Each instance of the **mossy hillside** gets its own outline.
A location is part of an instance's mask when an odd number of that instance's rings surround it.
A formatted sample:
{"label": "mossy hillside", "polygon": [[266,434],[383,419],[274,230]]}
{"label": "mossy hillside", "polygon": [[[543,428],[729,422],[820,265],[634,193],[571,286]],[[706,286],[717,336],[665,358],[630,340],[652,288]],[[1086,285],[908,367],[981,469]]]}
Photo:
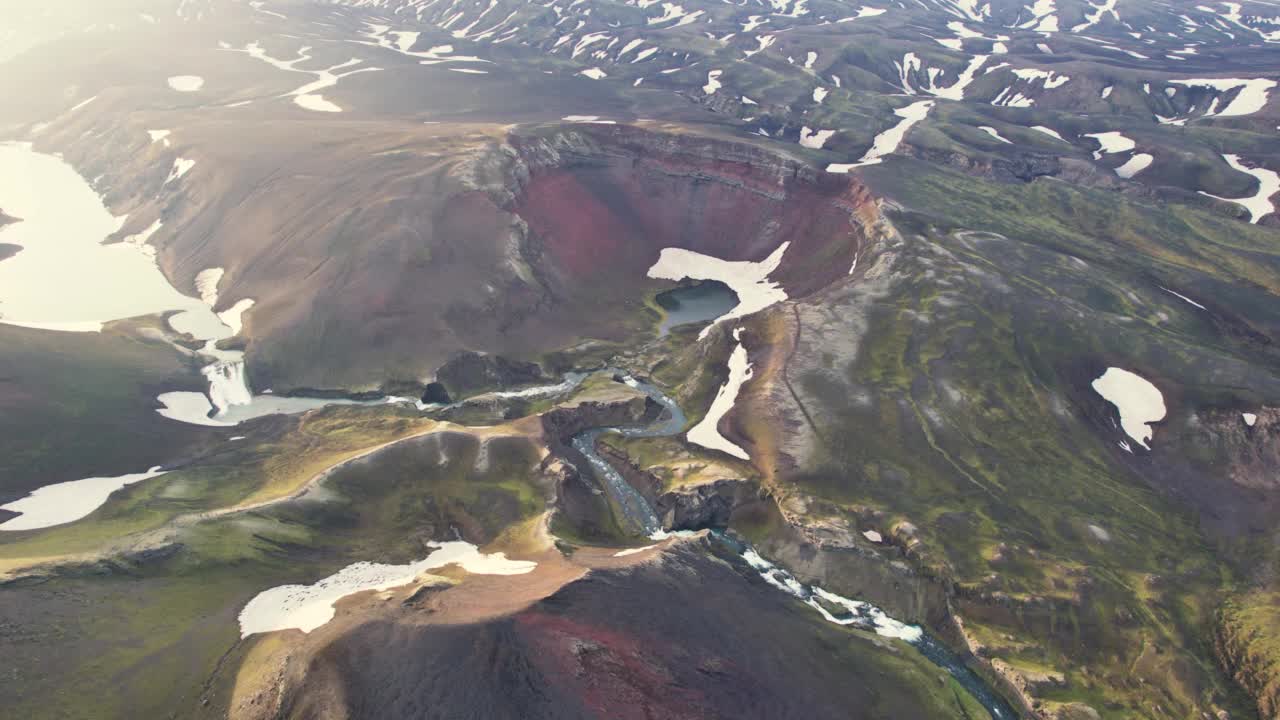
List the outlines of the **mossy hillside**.
{"label": "mossy hillside", "polygon": [[679,436],[662,438],[635,438],[616,435],[605,435],[600,442],[625,454],[637,467],[659,479],[663,492],[687,488],[724,479],[759,480],[759,474],[750,464],[720,453],[706,450],[682,440]]}
{"label": "mossy hillside", "polygon": [[[1203,312],[1160,289],[1135,267],[1139,262],[1167,272],[1185,287],[1209,288],[1249,261],[1258,286],[1274,287],[1275,270],[1265,232],[1228,233],[1218,220],[1190,210],[1172,222],[1150,221],[1155,214],[1118,200],[1107,236],[1093,228],[1099,217],[1069,211],[1080,199],[1054,182],[1010,189],[971,180],[952,184],[949,174],[895,179],[913,206],[930,212],[896,218],[908,242],[902,280],[888,298],[874,304],[858,357],[808,357],[794,375],[821,439],[819,455],[783,482],[850,509],[871,506],[886,513],[885,531],[908,521],[916,530],[898,538],[924,567],[959,584],[965,625],[981,635],[1016,639],[995,644],[994,656],[1063,671],[1068,682],[1044,697],[1089,702],[1106,716],[1120,717],[1157,704],[1183,712],[1235,703],[1209,649],[1216,595],[1228,580],[1190,511],[1145,482],[1132,464],[1142,460],[1116,447],[1125,437],[1114,424],[1114,411],[1087,386],[1108,364],[1132,368],[1165,389],[1171,411],[1280,397],[1269,358],[1225,328],[1223,314]],[[1265,324],[1267,291],[1253,287],[1235,295],[1245,301],[1228,324]],[[976,194],[998,209],[979,216],[964,209]],[[969,221],[973,227],[1009,233],[1009,239],[953,231]],[[1139,259],[1159,233],[1162,244],[1154,262]],[[835,326],[805,332],[840,332]]]}
{"label": "mossy hillside", "polygon": [[135,330],[139,323],[126,322],[100,333],[66,333],[0,325],[0,501],[15,498],[43,485],[88,477],[141,472],[154,465],[169,462],[195,451],[217,433],[209,429],[177,423],[155,414],[157,394],[170,390],[198,390],[206,384],[194,365],[163,341],[141,337]]}
{"label": "mossy hillside", "polygon": [[544,491],[536,481],[537,450],[523,437],[492,437],[484,443],[465,433],[445,433],[411,441],[333,474],[314,497],[200,523],[182,531],[176,551],[164,558],[142,563],[116,561],[79,569],[69,568],[39,583],[25,583],[0,589],[0,606],[16,624],[11,631],[39,642],[16,644],[13,657],[21,662],[21,677],[0,683],[0,696],[11,711],[30,718],[181,716],[195,711],[203,686],[224,653],[238,645],[237,612],[254,594],[273,586],[293,582],[310,583],[360,559],[401,564],[427,555],[426,541],[453,538],[455,530],[471,541],[486,543],[500,537],[503,529],[529,522],[544,511]]}
{"label": "mossy hillside", "polygon": [[[1181,192],[1166,193],[1167,198],[1206,210],[1213,201],[1195,194],[1200,190],[1222,197],[1247,197],[1257,190],[1256,180],[1229,167],[1222,157],[1223,153],[1239,153],[1257,163],[1275,154],[1264,134],[1208,125],[1179,126],[1150,124],[1144,112],[1142,120],[1099,115],[1066,114],[1043,108],[991,108],[978,112],[971,106],[943,103],[933,108],[927,121],[911,132],[909,145],[939,158],[952,154],[973,160],[1025,157],[1029,151],[1046,156],[1065,156],[1093,162],[1105,169],[1114,169],[1131,157],[1129,153],[1112,153],[1096,160],[1090,156],[1098,147],[1097,141],[1085,134],[1117,131],[1136,142],[1135,152],[1147,152],[1153,156],[1152,165],[1132,179],[1135,189],[1142,185],[1177,189]],[[1009,143],[1003,143],[978,128],[992,125]],[[1064,142],[1034,129],[1035,125],[1057,130]]]}
{"label": "mossy hillside", "polygon": [[1267,343],[1237,343],[1236,339],[1256,331],[1269,332],[1280,327],[1280,307],[1270,300],[1280,289],[1280,246],[1274,231],[1225,218],[1206,211],[1175,205],[1162,209],[1105,192],[1075,188],[1049,179],[1022,185],[1004,185],[985,182],[908,161],[896,172],[868,171],[876,188],[903,202],[922,222],[941,232],[956,229],[986,230],[1086,262],[1081,270],[1100,264],[1113,269],[1131,290],[1169,288],[1207,305],[1211,312],[1197,319],[1211,326],[1198,336],[1221,348],[1247,349],[1249,358],[1277,352]]}
{"label": "mossy hillside", "polygon": [[1242,593],[1227,600],[1223,605],[1218,645],[1219,654],[1236,679],[1258,699],[1258,713],[1264,717],[1280,709],[1280,609],[1280,593],[1273,587]]}
{"label": "mossy hillside", "polygon": [[188,467],[127,487],[113,494],[99,510],[76,522],[40,530],[0,534],[0,569],[10,570],[33,564],[41,560],[121,549],[180,516],[269,501],[290,495],[327,468],[382,444],[433,427],[432,422],[394,407],[363,408],[335,406],[288,419],[289,430],[226,444]]}

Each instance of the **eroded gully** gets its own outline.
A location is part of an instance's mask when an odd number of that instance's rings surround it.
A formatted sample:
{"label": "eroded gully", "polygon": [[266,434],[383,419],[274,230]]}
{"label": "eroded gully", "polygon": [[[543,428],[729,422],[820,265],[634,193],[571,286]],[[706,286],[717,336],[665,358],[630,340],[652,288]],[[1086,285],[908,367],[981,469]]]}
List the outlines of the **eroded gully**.
{"label": "eroded gully", "polygon": [[[751,545],[730,532],[712,531],[712,538],[732,549],[771,586],[801,601],[818,612],[829,622],[903,640],[933,664],[946,671],[996,720],[1010,720],[1017,717],[1011,706],[953,652],[918,626],[896,620],[874,605],[830,592],[819,586],[802,583],[789,572],[761,556]],[[676,401],[654,386],[627,375],[622,378],[626,384],[644,393],[664,409],[658,419],[646,426],[598,427],[581,431],[572,438],[571,445],[588,460],[592,471],[628,524],[654,539],[668,538],[649,502],[635,489],[595,449],[597,438],[613,432],[627,437],[667,437],[680,433],[686,423],[686,417]]]}

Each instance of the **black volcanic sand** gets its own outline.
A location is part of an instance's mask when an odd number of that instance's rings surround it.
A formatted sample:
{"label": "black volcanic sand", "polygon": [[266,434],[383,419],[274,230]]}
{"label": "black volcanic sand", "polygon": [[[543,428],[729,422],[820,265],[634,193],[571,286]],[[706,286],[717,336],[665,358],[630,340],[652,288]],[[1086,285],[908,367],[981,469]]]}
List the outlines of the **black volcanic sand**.
{"label": "black volcanic sand", "polygon": [[943,674],[894,644],[826,624],[815,613],[767,585],[735,559],[715,559],[705,544],[672,547],[659,560],[620,570],[595,571],[523,611],[498,620],[468,625],[437,625],[382,621],[361,625],[315,652],[302,683],[287,687],[282,717],[342,716],[385,719],[432,717],[528,720],[606,718],[901,718],[966,716],[950,683],[938,681]]}

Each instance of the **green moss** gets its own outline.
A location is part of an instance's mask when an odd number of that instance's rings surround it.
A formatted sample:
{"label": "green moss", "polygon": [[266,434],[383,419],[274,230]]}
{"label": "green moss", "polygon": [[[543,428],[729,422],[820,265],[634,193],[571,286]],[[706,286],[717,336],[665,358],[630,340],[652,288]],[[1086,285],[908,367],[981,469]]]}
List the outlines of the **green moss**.
{"label": "green moss", "polygon": [[46,484],[88,477],[138,472],[197,448],[212,431],[168,420],[157,415],[155,396],[164,391],[203,389],[204,380],[176,350],[160,341],[140,339],[131,323],[122,323],[103,333],[60,333],[0,325],[0,417],[0,498],[11,495],[16,497]]}

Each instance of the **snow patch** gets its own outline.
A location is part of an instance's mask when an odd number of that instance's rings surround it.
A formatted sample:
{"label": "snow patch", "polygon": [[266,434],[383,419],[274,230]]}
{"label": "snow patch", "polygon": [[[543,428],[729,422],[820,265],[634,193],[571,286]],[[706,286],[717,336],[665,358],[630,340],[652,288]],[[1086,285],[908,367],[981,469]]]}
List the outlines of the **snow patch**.
{"label": "snow patch", "polygon": [[1216,104],[1204,116],[1230,117],[1249,115],[1262,110],[1267,104],[1270,90],[1278,84],[1275,80],[1262,78],[1246,79],[1219,78],[1217,79],[1185,79],[1169,81],[1173,84],[1191,87],[1211,88],[1222,93],[1239,90],[1234,99],[1222,110],[1214,112]]}
{"label": "snow patch", "polygon": [[625,549],[618,551],[613,554],[613,557],[624,557],[644,552],[657,547],[657,544],[647,545],[647,546]]}
{"label": "snow patch", "polygon": [[1177,292],[1165,287],[1161,286],[1161,289],[1202,310],[1206,310],[1205,306]]}
{"label": "snow patch", "polygon": [[823,148],[827,140],[835,134],[836,130],[812,130],[807,126],[803,126],[800,135],[799,144],[806,148],[817,149]]}
{"label": "snow patch", "polygon": [[980,126],[979,128],[1000,142],[1008,144],[1012,144],[1010,141],[1001,136],[995,128],[988,126]]}
{"label": "snow patch", "polygon": [[171,170],[164,183],[166,185],[181,178],[191,170],[195,165],[195,161],[183,158],[176,158]]}
{"label": "snow patch", "polygon": [[186,93],[199,91],[204,86],[204,80],[201,76],[187,75],[182,76],[173,76],[168,78],[167,81],[170,88],[176,91]]}
{"label": "snow patch", "polygon": [[1067,142],[1058,132],[1045,126],[1038,125],[1036,126],[1032,126],[1031,129],[1043,133],[1063,142]]}
{"label": "snow patch", "polygon": [[296,628],[307,633],[324,625],[335,616],[334,604],[343,598],[364,591],[381,591],[407,585],[427,571],[456,564],[469,573],[488,575],[510,575],[527,574],[536,568],[536,562],[508,560],[504,553],[483,554],[473,545],[460,541],[427,543],[434,550],[427,558],[407,565],[391,565],[369,562],[355,563],[311,585],[283,585],[259,593],[242,610],[238,617],[242,638],[255,634]]}
{"label": "snow patch", "polygon": [[688,441],[706,448],[723,452],[743,460],[750,460],[749,454],[743,449],[722,436],[718,429],[718,424],[733,408],[742,385],[753,376],[753,370],[748,358],[747,352],[740,340],[741,328],[735,328],[733,335],[736,344],[728,362],[729,375],[724,385],[720,388],[707,413],[699,423],[688,431],[687,436]]}
{"label": "snow patch", "polygon": [[1133,156],[1123,164],[1115,169],[1115,173],[1120,177],[1126,179],[1130,179],[1150,166],[1154,159],[1152,155],[1147,153],[1138,153]]}
{"label": "snow patch", "polygon": [[1122,428],[1128,436],[1150,451],[1148,442],[1154,435],[1149,423],[1160,421],[1167,415],[1162,395],[1157,387],[1137,374],[1120,368],[1111,367],[1101,376],[1092,382],[1092,387],[1097,393],[1116,407],[1120,416]]}
{"label": "snow patch", "polygon": [[0,531],[18,531],[39,529],[69,523],[87,516],[104,504],[112,493],[126,486],[165,474],[157,465],[146,472],[112,477],[89,478],[43,486],[22,498],[4,505],[0,508],[22,514],[0,523]]}
{"label": "snow patch", "polygon": [[1231,154],[1223,154],[1223,158],[1233,169],[1251,175],[1259,181],[1259,189],[1255,195],[1241,198],[1223,198],[1200,190],[1201,194],[1221,200],[1238,204],[1246,208],[1250,214],[1250,222],[1256,224],[1264,217],[1274,212],[1275,208],[1269,197],[1280,191],[1280,176],[1274,171],[1260,167],[1251,168],[1243,164],[1239,155]]}
{"label": "snow patch", "polygon": [[616,124],[615,120],[602,120],[600,116],[590,115],[567,115],[562,117],[563,121],[579,123],[606,124]]}
{"label": "snow patch", "polygon": [[717,69],[708,72],[706,84],[701,88],[706,95],[714,95],[722,86],[719,78],[723,75],[723,70]]}
{"label": "snow patch", "polygon": [[1136,146],[1135,142],[1119,132],[1110,131],[1108,132],[1086,134],[1082,137],[1094,138],[1099,144],[1101,148],[1093,153],[1093,158],[1098,161],[1104,154],[1119,153],[1132,151]]}
{"label": "snow patch", "polygon": [[204,269],[195,276],[195,283],[199,296],[204,303],[212,307],[217,304],[218,294],[218,286],[225,273],[225,269],[220,267]]}
{"label": "snow patch", "polygon": [[686,278],[696,280],[717,280],[728,286],[738,296],[738,305],[703,329],[699,337],[704,339],[712,328],[722,321],[744,317],[787,299],[786,293],[779,284],[768,279],[780,264],[790,243],[785,241],[766,258],[760,262],[724,260],[681,248],[667,248],[662,250],[659,259],[647,272],[649,278],[679,281]]}
{"label": "snow patch", "polygon": [[169,137],[171,134],[171,130],[148,130],[147,132],[152,143],[158,142],[162,142],[165,147],[169,147],[170,145]]}
{"label": "snow patch", "polygon": [[925,118],[934,105],[933,100],[923,100],[896,110],[894,114],[903,119],[896,125],[876,136],[871,147],[857,162],[850,164],[832,163],[826,168],[827,172],[838,173],[848,173],[852,168],[881,163],[884,156],[894,153],[911,127]]}

